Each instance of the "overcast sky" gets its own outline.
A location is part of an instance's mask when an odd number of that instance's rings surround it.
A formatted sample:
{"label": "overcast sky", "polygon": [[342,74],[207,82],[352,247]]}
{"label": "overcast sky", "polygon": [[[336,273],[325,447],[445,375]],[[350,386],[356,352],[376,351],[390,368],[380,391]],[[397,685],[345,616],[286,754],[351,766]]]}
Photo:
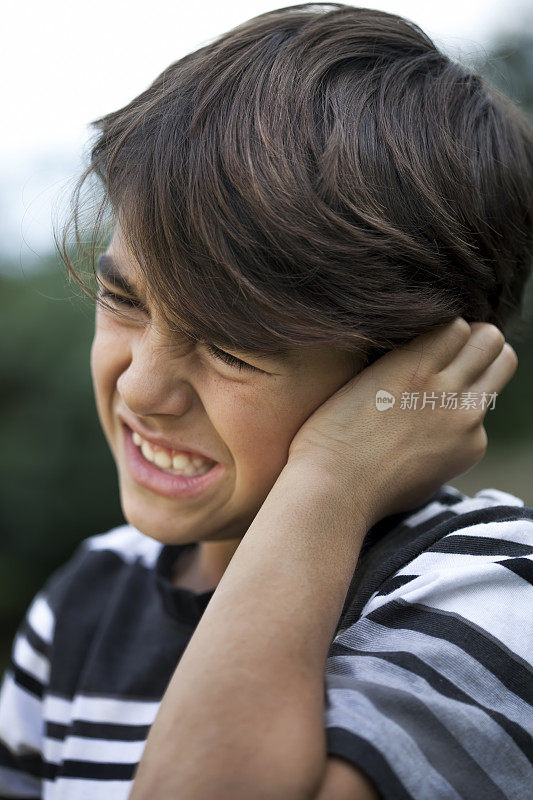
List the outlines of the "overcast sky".
{"label": "overcast sky", "polygon": [[[77,174],[89,132],[87,126],[92,119],[120,107],[140,92],[171,62],[241,22],[263,12],[290,3],[253,0],[206,0],[194,3],[164,0],[143,1],[95,0],[84,3],[74,0],[3,0],[2,20],[3,36],[0,65],[3,81],[0,138],[0,251],[22,266],[49,251],[51,240],[51,215],[54,202],[59,214],[70,183]],[[527,4],[521,0],[446,0],[445,4],[418,0],[398,0],[394,2],[350,3],[390,11],[410,18],[450,54],[469,59],[483,50],[495,33],[522,25]]]}

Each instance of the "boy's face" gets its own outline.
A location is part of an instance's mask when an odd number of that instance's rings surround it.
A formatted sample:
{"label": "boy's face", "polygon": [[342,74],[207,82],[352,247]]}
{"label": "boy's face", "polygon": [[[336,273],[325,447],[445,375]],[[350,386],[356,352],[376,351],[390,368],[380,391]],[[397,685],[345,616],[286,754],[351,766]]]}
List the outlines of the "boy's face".
{"label": "boy's face", "polygon": [[[122,507],[126,520],[145,534],[163,542],[180,544],[194,541],[235,539],[244,535],[287,461],[288,449],[294,435],[311,413],[354,374],[352,363],[346,353],[327,347],[293,349],[287,362],[235,352],[230,353],[263,371],[239,370],[209,353],[205,346],[164,332],[151,308],[150,317],[142,311],[119,306],[132,320],[127,322],[98,307],[91,356],[91,370],[99,419],[117,466]],[[183,449],[198,450],[224,466],[217,480],[198,494],[188,497],[171,497],[139,484],[132,473],[128,449],[126,421],[150,434],[183,445]],[[143,286],[137,283],[135,267],[122,244],[118,226],[106,254],[111,256],[118,270],[136,290],[134,299],[147,306]],[[125,294],[101,275],[102,284],[124,298]]]}

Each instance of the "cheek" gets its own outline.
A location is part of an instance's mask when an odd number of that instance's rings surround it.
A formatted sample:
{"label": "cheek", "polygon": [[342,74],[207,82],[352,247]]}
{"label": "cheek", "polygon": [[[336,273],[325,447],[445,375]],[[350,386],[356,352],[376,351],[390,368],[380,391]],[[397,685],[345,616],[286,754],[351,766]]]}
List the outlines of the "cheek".
{"label": "cheek", "polygon": [[127,350],[127,342],[123,334],[121,334],[120,327],[104,319],[101,314],[97,312],[94,333],[90,354],[90,365],[93,378],[101,382],[103,377],[119,369],[120,362],[124,357]]}
{"label": "cheek", "polygon": [[116,382],[120,374],[121,365],[124,361],[124,355],[126,351],[125,344],[120,335],[107,324],[97,321],[90,352],[90,369],[95,397],[100,416],[116,389]]}
{"label": "cheek", "polygon": [[95,331],[92,342],[90,353],[90,367],[93,383],[96,387],[99,377],[101,367],[102,351],[100,339],[98,333]]}
{"label": "cheek", "polygon": [[103,333],[96,331],[92,343],[90,354],[90,366],[94,389],[98,394],[102,391],[106,382],[105,377],[109,372],[111,365],[110,350],[105,345],[105,337],[101,334]]}
{"label": "cheek", "polygon": [[299,405],[291,400],[289,394],[278,387],[277,391],[270,388],[261,391],[245,391],[223,399],[218,395],[216,403],[217,412],[207,410],[231,453],[235,466],[238,481],[248,485],[252,482],[257,486],[269,486],[276,479],[287,460],[289,444],[300,425]]}

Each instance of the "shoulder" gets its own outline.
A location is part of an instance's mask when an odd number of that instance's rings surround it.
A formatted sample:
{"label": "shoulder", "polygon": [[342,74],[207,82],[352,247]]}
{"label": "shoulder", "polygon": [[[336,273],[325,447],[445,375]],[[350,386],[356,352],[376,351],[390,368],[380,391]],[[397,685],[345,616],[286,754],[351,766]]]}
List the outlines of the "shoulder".
{"label": "shoulder", "polygon": [[[502,527],[498,528],[500,533],[508,528],[516,530],[530,530],[533,522],[533,508],[526,505],[522,499],[502,490],[491,488],[480,490],[472,498],[451,487],[441,487],[432,500],[423,507],[408,515],[403,521],[403,525],[410,530],[417,539],[426,534],[427,544],[432,545],[431,539],[438,540],[448,535],[453,535],[462,530],[466,533],[468,529],[493,523],[503,523]],[[489,534],[489,530],[485,529],[485,534]]]}
{"label": "shoulder", "polygon": [[533,693],[530,686],[533,667],[533,630],[530,623],[533,601],[533,510],[512,494],[489,488],[469,498],[446,486],[445,494],[405,518],[367,554],[374,553],[373,574],[386,565],[378,578],[358,584],[366,592],[356,615],[347,616],[331,644],[326,667],[326,727],[329,754],[338,756],[365,770],[385,798],[441,796],[501,796],[498,787],[506,787],[509,796],[524,796],[533,778]]}
{"label": "shoulder", "polygon": [[464,580],[481,568],[484,574],[504,569],[524,572],[530,576],[533,536],[533,509],[516,496],[497,489],[482,489],[472,498],[450,486],[442,486],[426,504],[412,511],[384,519],[371,530],[364,541],[360,556],[347,596],[337,631],[349,626],[372,607],[380,605],[384,597],[391,600],[432,580],[457,578],[456,571],[461,571]]}
{"label": "shoulder", "polygon": [[42,764],[43,726],[43,710],[51,695],[58,696],[57,688],[53,684],[59,672],[61,680],[60,702],[73,695],[73,687],[65,692],[65,686],[76,681],[87,650],[91,631],[95,629],[112,585],[116,584],[119,571],[138,563],[148,568],[153,567],[162,546],[160,542],[150,539],[129,525],[120,525],[106,532],[89,537],[78,543],[70,557],[52,573],[32,600],[16,632],[11,649],[11,654],[0,688],[0,757],[5,768],[0,771],[0,794],[37,796],[41,789],[39,778]]}
{"label": "shoulder", "polygon": [[63,609],[75,610],[77,604],[91,595],[91,605],[96,605],[95,600],[106,593],[111,582],[116,580],[117,573],[137,563],[148,569],[152,569],[157,560],[163,544],[147,536],[128,524],[123,524],[104,532],[87,537],[77,544],[71,555],[66,561],[53,571],[33,599],[26,613],[22,626],[50,644],[53,638],[56,621]]}
{"label": "shoulder", "polygon": [[386,606],[393,617],[405,603],[426,605],[440,614],[440,625],[444,626],[447,613],[459,615],[495,635],[519,652],[529,654],[533,642],[523,635],[520,625],[526,622],[527,605],[519,604],[531,602],[533,585],[533,509],[512,494],[495,489],[484,489],[472,497],[461,495],[453,502],[434,501],[402,522],[404,537],[412,538],[411,558],[391,574],[371,595],[362,610],[362,615],[380,617],[379,610]]}
{"label": "shoulder", "polygon": [[162,547],[162,543],[151,538],[142,533],[130,524],[124,524],[113,528],[106,532],[88,537],[80,543],[79,548],[84,554],[102,552],[111,552],[123,563],[131,563],[139,561],[149,568],[153,567]]}
{"label": "shoulder", "polygon": [[508,648],[514,662],[523,659],[533,662],[533,637],[529,623],[533,600],[533,510],[512,494],[493,489],[484,489],[471,498],[463,496],[444,508],[438,502],[405,519],[404,524],[416,540],[421,531],[426,544],[418,554],[386,579],[370,597],[361,614],[368,620],[397,629],[407,625],[410,631],[439,637],[477,657],[491,652],[495,660],[493,666],[496,672],[504,668],[504,654]]}
{"label": "shoulder", "polygon": [[413,635],[415,631],[432,635],[437,631],[442,638],[455,637],[457,645],[475,651],[497,637],[500,646],[510,648],[515,655],[530,660],[533,655],[533,633],[528,623],[533,601],[533,509],[516,496],[496,489],[484,489],[471,498],[445,486],[445,496],[440,495],[415,513],[407,515],[368,555],[360,585],[363,597],[355,597],[341,627],[347,631],[358,620],[397,630],[407,626]]}

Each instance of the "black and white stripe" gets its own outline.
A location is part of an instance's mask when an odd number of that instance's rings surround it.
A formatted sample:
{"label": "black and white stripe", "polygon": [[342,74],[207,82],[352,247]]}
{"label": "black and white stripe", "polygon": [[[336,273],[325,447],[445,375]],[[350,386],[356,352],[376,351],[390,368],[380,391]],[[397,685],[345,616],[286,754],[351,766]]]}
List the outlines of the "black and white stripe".
{"label": "black and white stripe", "polygon": [[[329,754],[342,755],[368,774],[386,800],[416,800],[508,798],[524,800],[533,785],[533,587],[533,510],[512,495],[490,488],[470,498],[445,485],[421,508],[384,519],[367,534],[326,663],[324,720]],[[66,564],[54,572],[32,602],[18,630],[0,690],[0,798],[44,798],[48,800],[126,800],[162,695],[213,592],[198,594],[171,585],[171,567],[188,545],[162,545],[127,524],[82,541]]]}
{"label": "black and white stripe", "polygon": [[388,545],[406,543],[411,558],[401,566],[401,554],[388,548],[389,562],[399,567],[381,583],[362,558],[353,580],[362,591],[357,618],[350,610],[340,625],[329,652],[326,670],[326,732],[329,752],[348,759],[370,776],[384,798],[427,800],[431,798],[524,798],[533,795],[533,592],[531,582],[533,563],[533,511],[512,495],[496,490],[484,490],[472,498],[458,497],[455,502],[433,502],[403,520],[395,530]]}

